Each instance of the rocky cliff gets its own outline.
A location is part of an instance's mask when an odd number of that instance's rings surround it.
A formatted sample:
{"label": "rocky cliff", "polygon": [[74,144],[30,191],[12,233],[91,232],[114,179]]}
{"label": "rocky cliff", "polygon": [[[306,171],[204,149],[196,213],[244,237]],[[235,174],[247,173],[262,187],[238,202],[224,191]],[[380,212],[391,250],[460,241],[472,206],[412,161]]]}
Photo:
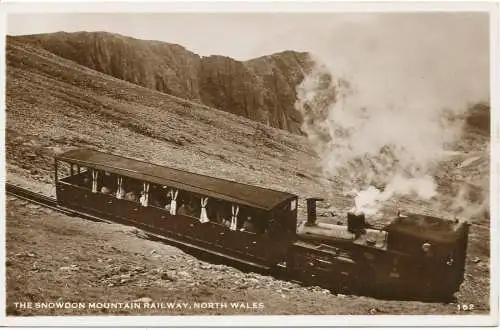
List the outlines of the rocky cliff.
{"label": "rocky cliff", "polygon": [[228,57],[220,56],[201,57],[179,45],[156,41],[141,40],[104,32],[83,32],[71,33],[59,32],[55,33],[24,36],[8,37],[8,42],[26,42],[49,51],[57,55],[100,72],[149,88],[183,98],[197,101],[216,108],[296,133],[300,132],[301,116],[294,108],[296,97],[295,89],[312,66],[312,61],[307,53],[287,51],[246,61],[238,61]]}

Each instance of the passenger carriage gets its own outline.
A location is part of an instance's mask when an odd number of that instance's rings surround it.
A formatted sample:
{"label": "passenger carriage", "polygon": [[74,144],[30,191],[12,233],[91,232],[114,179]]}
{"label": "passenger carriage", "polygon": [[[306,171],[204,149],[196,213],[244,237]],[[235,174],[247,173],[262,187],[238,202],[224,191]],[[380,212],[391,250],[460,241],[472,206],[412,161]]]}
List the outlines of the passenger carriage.
{"label": "passenger carriage", "polygon": [[271,268],[284,261],[289,242],[294,240],[296,233],[297,209],[297,196],[287,193],[244,184],[148,163],[124,157],[87,149],[77,149],[58,155],[55,159],[55,174],[57,201],[62,206],[122,220],[164,236],[194,245],[198,248],[236,260],[265,268]]}

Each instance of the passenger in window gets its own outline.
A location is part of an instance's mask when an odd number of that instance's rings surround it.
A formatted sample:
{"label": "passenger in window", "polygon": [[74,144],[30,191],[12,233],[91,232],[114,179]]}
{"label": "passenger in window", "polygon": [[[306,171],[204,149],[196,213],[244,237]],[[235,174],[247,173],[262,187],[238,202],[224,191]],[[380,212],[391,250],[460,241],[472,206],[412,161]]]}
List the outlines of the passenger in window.
{"label": "passenger in window", "polygon": [[247,216],[247,218],[243,224],[242,229],[241,227],[240,231],[245,231],[255,233],[257,233],[257,229],[255,225],[252,220],[251,216]]}
{"label": "passenger in window", "polygon": [[164,196],[163,200],[164,208],[167,212],[170,212],[171,208],[171,205],[172,199],[170,195],[170,193],[165,194],[163,191],[163,196]]}
{"label": "passenger in window", "polygon": [[183,203],[178,207],[177,214],[182,215],[186,215],[187,211],[186,212],[186,207],[185,203]]}
{"label": "passenger in window", "polygon": [[164,209],[168,212],[170,212],[171,206],[171,205],[169,202],[167,205],[166,203]]}
{"label": "passenger in window", "polygon": [[106,194],[112,194],[112,190],[108,187],[107,186],[103,186],[101,189],[101,193]]}
{"label": "passenger in window", "polygon": [[222,222],[223,224],[224,225],[229,228],[231,226],[231,222],[230,218],[223,218],[222,220],[224,221]]}
{"label": "passenger in window", "polygon": [[179,209],[178,212],[178,214],[187,216],[191,217],[195,217],[197,216],[197,212],[196,207],[193,202],[194,201],[190,200],[182,205]]}
{"label": "passenger in window", "polygon": [[223,212],[217,212],[216,215],[215,220],[216,218],[216,222],[227,226],[229,227],[231,222],[230,219],[231,217],[227,215],[222,213]]}
{"label": "passenger in window", "polygon": [[217,223],[225,225],[226,221],[230,221],[230,215],[228,218],[228,214],[223,209],[223,204],[219,202],[218,202],[210,209],[209,210],[209,216],[214,219]]}
{"label": "passenger in window", "polygon": [[156,207],[160,207],[162,206],[158,199],[154,196],[149,196],[149,201],[148,201],[150,206]]}
{"label": "passenger in window", "polygon": [[116,198],[119,199],[124,199],[125,195],[125,193],[123,189],[121,190],[118,189],[116,193]]}
{"label": "passenger in window", "polygon": [[133,191],[130,191],[125,194],[125,200],[127,200],[135,202],[139,202],[139,199],[137,194]]}

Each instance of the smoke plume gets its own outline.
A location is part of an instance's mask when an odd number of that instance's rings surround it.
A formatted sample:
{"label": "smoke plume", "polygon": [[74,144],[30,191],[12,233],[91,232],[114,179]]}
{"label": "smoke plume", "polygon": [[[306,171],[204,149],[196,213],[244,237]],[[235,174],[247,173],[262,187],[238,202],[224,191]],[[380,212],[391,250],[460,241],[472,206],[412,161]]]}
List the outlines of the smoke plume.
{"label": "smoke plume", "polygon": [[330,31],[323,31],[307,41],[316,64],[312,71],[297,88],[296,108],[302,113],[304,120],[302,128],[321,159],[325,176],[343,178],[346,188],[356,191],[355,210],[375,215],[383,203],[395,196],[409,195],[426,201],[436,195],[437,184],[433,176],[434,169],[461,136],[464,114],[472,103],[489,100],[488,19],[484,14],[436,13],[431,14],[367,14],[365,20],[361,14],[355,19],[333,24]]}

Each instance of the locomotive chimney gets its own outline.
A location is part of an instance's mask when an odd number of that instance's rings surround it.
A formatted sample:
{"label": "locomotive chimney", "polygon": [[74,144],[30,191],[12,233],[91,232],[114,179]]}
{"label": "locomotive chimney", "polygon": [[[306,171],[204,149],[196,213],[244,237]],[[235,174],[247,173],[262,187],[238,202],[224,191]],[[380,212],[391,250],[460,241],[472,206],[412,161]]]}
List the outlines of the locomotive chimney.
{"label": "locomotive chimney", "polygon": [[347,215],[348,231],[355,234],[358,234],[362,229],[366,227],[365,217],[365,213],[360,213],[348,212]]}
{"label": "locomotive chimney", "polygon": [[314,226],[316,222],[316,201],[321,201],[324,199],[318,198],[308,198],[306,199],[307,203],[307,219],[306,226]]}

